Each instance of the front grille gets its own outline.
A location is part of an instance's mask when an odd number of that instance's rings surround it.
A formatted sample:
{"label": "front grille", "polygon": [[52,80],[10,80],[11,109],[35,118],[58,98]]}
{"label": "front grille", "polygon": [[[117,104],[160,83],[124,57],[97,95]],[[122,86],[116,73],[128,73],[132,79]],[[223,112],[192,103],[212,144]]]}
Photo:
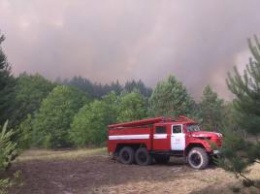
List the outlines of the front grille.
{"label": "front grille", "polygon": [[217,146],[221,147],[222,143],[222,139],[221,138],[217,138],[216,141]]}

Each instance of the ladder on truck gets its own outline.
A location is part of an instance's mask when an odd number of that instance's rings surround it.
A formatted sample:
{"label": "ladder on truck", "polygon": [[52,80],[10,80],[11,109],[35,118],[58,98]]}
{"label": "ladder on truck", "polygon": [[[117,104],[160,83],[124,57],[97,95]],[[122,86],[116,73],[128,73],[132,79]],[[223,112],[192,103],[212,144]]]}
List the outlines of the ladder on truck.
{"label": "ladder on truck", "polygon": [[121,128],[134,127],[145,126],[150,125],[156,123],[162,122],[173,121],[172,119],[163,117],[157,117],[155,118],[151,118],[139,120],[127,122],[115,124],[108,125],[108,128],[111,129]]}
{"label": "ladder on truck", "polygon": [[180,115],[177,119],[168,118],[164,117],[158,117],[145,119],[133,121],[121,123],[108,125],[108,129],[117,129],[131,127],[138,127],[145,126],[157,123],[168,122],[180,122],[185,121],[196,122],[191,119],[185,116]]}

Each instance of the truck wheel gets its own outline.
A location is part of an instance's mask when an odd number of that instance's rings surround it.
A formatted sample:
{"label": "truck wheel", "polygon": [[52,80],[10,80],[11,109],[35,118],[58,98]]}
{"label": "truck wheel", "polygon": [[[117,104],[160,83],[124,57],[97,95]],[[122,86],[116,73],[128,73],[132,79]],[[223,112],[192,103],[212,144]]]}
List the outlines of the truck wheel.
{"label": "truck wheel", "polygon": [[207,167],[209,162],[209,158],[206,152],[203,148],[196,147],[194,148],[189,152],[188,157],[188,162],[191,167],[195,169],[203,169]]}
{"label": "truck wheel", "polygon": [[152,162],[152,158],[148,152],[146,148],[140,148],[136,151],[135,156],[135,160],[138,165],[143,165],[141,166],[150,165]]}
{"label": "truck wheel", "polygon": [[120,150],[119,155],[119,161],[123,164],[132,164],[134,161],[134,150],[130,147],[124,147]]}
{"label": "truck wheel", "polygon": [[161,164],[167,164],[169,161],[170,157],[168,156],[162,155],[164,156],[155,156],[154,158],[156,162],[156,163]]}

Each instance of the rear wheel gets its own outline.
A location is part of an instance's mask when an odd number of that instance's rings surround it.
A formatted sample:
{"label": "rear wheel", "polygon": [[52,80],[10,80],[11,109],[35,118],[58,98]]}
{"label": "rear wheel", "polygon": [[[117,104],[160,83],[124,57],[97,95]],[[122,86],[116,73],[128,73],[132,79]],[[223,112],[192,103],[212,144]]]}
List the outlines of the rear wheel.
{"label": "rear wheel", "polygon": [[208,155],[205,150],[205,149],[198,147],[193,148],[189,153],[188,156],[188,162],[191,167],[195,169],[203,169],[207,167],[209,163],[209,159]]}
{"label": "rear wheel", "polygon": [[132,164],[134,161],[134,150],[130,147],[124,147],[120,150],[119,155],[119,161],[123,164]]}
{"label": "rear wheel", "polygon": [[136,151],[135,156],[135,160],[138,165],[143,165],[141,166],[150,165],[152,162],[152,158],[148,152],[146,148],[140,148]]}

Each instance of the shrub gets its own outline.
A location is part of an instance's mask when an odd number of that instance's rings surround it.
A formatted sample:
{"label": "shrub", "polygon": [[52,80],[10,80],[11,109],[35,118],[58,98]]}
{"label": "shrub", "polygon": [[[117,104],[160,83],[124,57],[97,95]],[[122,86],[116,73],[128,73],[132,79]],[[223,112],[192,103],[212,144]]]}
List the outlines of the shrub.
{"label": "shrub", "polygon": [[12,130],[8,130],[7,132],[7,128],[8,122],[5,122],[4,126],[2,128],[0,135],[0,171],[3,171],[10,167],[11,162],[14,160],[17,155],[17,150],[16,148],[17,144],[11,141],[11,137],[14,135],[14,131]]}

